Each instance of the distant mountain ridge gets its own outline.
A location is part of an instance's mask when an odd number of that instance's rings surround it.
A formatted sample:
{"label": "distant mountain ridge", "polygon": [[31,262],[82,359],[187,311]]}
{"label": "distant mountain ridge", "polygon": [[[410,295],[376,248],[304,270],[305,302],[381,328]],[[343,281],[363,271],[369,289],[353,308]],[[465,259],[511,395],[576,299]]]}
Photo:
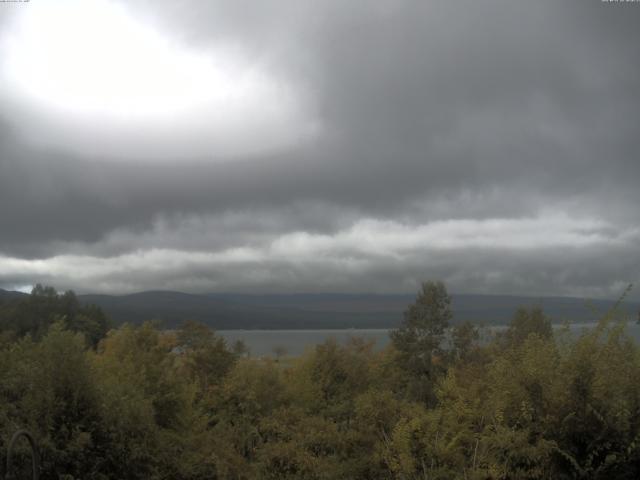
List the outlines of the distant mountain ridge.
{"label": "distant mountain ridge", "polygon": [[[125,322],[136,323],[154,319],[169,327],[174,327],[186,319],[201,321],[217,329],[312,329],[335,328],[393,328],[400,324],[405,308],[415,300],[415,295],[403,294],[245,294],[223,293],[199,295],[168,291],[149,291],[120,296],[106,295],[79,295],[81,302],[99,305],[117,323]],[[569,297],[534,297],[499,295],[452,294],[453,323],[472,321],[489,325],[507,324],[519,306],[540,306],[554,322],[592,322],[615,305],[615,300],[593,300]],[[622,308],[634,321],[640,309],[640,302],[623,302]]]}
{"label": "distant mountain ridge", "polygon": [[[163,325],[171,329],[187,319],[203,322],[216,329],[324,329],[347,328],[395,328],[402,321],[404,309],[415,300],[415,294],[237,294],[231,293],[193,294],[171,291],[147,291],[126,295],[87,294],[77,296],[82,303],[99,305],[117,324],[127,322],[137,324],[147,320],[158,320]],[[570,297],[535,297],[500,295],[452,294],[453,323],[471,321],[488,325],[508,324],[518,306],[540,306],[555,323],[566,321],[577,322],[593,322],[617,303],[612,300],[592,300]],[[640,307],[640,301],[625,301],[621,308],[632,320],[636,320]],[[24,297],[24,293],[0,289],[0,300]]]}
{"label": "distant mountain ridge", "polygon": [[18,298],[28,295],[22,292],[0,289],[0,300]]}

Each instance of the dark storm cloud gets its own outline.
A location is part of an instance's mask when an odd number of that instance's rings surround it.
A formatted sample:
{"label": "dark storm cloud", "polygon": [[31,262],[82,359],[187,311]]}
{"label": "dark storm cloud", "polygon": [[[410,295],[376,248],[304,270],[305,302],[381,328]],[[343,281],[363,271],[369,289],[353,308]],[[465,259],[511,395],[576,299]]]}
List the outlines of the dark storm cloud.
{"label": "dark storm cloud", "polygon": [[[207,158],[191,150],[169,161],[115,159],[108,147],[86,156],[60,146],[49,149],[27,141],[9,109],[0,112],[4,124],[0,137],[0,254],[13,259],[49,259],[61,255],[77,255],[71,262],[84,262],[96,289],[119,291],[147,288],[270,290],[412,290],[422,277],[442,277],[458,290],[521,293],[609,294],[623,282],[637,280],[640,256],[637,240],[640,164],[637,159],[640,64],[637,60],[639,5],[576,1],[492,2],[322,2],[312,5],[295,2],[130,2],[130,10],[182,44],[205,51],[222,42],[237,45],[248,57],[293,83],[310,101],[321,132],[312,140],[260,156]],[[347,260],[359,257],[357,243],[381,232],[377,228],[352,231],[362,221],[392,221],[398,240],[437,221],[487,221],[510,218],[516,227],[504,226],[504,239],[510,240],[522,219],[535,219],[560,246],[530,244],[514,251],[494,229],[486,236],[499,247],[491,248],[477,238],[442,251],[429,244],[410,250],[399,246],[369,255],[350,269]],[[48,271],[19,267],[0,277],[0,284],[17,285],[44,278],[64,286],[82,288],[77,273],[57,263]],[[307,250],[297,261],[278,257],[273,246],[299,233],[326,237],[326,243]],[[131,253],[157,248],[163,261],[174,257],[176,268],[159,273]],[[592,238],[580,221],[595,222],[607,234],[582,247],[580,238]],[[116,265],[136,264],[137,270],[99,266],[103,257]],[[463,233],[446,230],[441,237],[454,245]],[[247,248],[253,253],[239,261],[230,250]],[[339,247],[343,235],[350,239],[348,254]],[[561,240],[567,232],[573,234],[574,247]],[[198,259],[203,252],[222,257]],[[562,213],[568,224],[557,221],[556,213]]]}

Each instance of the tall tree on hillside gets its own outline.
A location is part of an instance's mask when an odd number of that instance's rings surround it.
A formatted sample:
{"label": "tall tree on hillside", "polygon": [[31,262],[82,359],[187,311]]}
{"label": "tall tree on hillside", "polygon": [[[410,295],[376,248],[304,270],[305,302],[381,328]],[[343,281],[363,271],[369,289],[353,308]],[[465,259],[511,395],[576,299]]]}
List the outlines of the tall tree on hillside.
{"label": "tall tree on hillside", "polygon": [[472,323],[468,321],[453,327],[451,333],[451,358],[456,361],[458,361],[466,359],[472,349],[481,337],[477,327]]}
{"label": "tall tree on hillside", "polygon": [[428,404],[432,404],[435,400],[433,386],[436,379],[444,369],[442,362],[443,357],[442,346],[443,337],[452,317],[451,306],[451,300],[443,283],[439,281],[428,281],[423,283],[415,302],[404,312],[404,321],[399,328],[391,332],[391,338],[394,346],[398,353],[398,361],[401,366],[411,378],[408,388],[408,392],[411,397],[424,401]]}
{"label": "tall tree on hillside", "polygon": [[38,339],[43,337],[54,322],[60,322],[66,329],[83,334],[90,345],[95,347],[101,339],[105,337],[110,327],[110,321],[101,309],[94,305],[83,305],[73,291],[68,291],[60,295],[53,287],[37,284],[33,289],[30,295],[9,300],[0,306],[0,331],[8,338],[14,337],[18,338],[28,335]]}
{"label": "tall tree on hillside", "polygon": [[504,338],[506,345],[515,346],[522,344],[527,339],[529,335],[534,334],[545,340],[552,338],[553,332],[551,321],[544,313],[540,307],[527,308],[521,307],[516,311],[508,328],[504,334]]}
{"label": "tall tree on hillside", "polygon": [[188,376],[197,383],[201,394],[206,395],[210,387],[218,382],[230,371],[240,355],[229,349],[224,338],[218,335],[207,325],[193,321],[185,321],[177,333],[177,341],[179,348],[183,349],[182,357],[184,369]]}

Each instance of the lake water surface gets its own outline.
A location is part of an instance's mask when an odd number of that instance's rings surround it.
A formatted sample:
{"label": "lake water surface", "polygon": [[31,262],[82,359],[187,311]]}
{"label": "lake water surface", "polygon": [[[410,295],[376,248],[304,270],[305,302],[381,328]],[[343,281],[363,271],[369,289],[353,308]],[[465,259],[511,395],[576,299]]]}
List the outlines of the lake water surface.
{"label": "lake water surface", "polygon": [[[356,337],[374,341],[376,348],[384,348],[389,342],[389,329],[326,329],[324,330],[221,330],[217,332],[226,339],[229,345],[238,340],[244,341],[253,356],[273,355],[276,349],[284,349],[287,355],[300,355],[306,350],[331,338],[343,344],[351,338]],[[627,331],[636,341],[640,342],[640,326],[635,323],[627,323]],[[571,332],[577,335],[586,329],[593,328],[595,324],[571,324]],[[501,326],[493,326],[485,329],[482,333],[484,340],[490,338],[492,334],[505,328]]]}

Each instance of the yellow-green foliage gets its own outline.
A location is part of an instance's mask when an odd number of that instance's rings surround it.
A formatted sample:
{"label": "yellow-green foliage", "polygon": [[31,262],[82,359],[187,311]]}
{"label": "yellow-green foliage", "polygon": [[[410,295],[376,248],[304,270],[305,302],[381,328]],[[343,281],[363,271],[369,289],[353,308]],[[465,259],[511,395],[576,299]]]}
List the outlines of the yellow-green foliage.
{"label": "yellow-green foliage", "polygon": [[[201,325],[189,323],[177,332],[162,332],[149,323],[138,327],[126,325],[112,331],[97,344],[62,321],[55,322],[37,335],[3,337],[0,347],[0,447],[4,453],[9,434],[24,426],[35,434],[42,456],[42,478],[109,479],[361,479],[476,479],[637,478],[640,473],[640,349],[626,334],[623,322],[607,315],[595,329],[576,337],[550,335],[542,312],[520,310],[508,333],[481,347],[471,325],[460,329],[450,350],[430,344],[426,370],[408,368],[407,360],[424,358],[415,348],[400,352],[393,346],[377,352],[371,344],[356,340],[344,345],[329,340],[297,358],[251,358],[229,348],[222,338]],[[26,451],[18,450],[17,462],[27,461]],[[429,391],[429,397],[414,394]]]}

